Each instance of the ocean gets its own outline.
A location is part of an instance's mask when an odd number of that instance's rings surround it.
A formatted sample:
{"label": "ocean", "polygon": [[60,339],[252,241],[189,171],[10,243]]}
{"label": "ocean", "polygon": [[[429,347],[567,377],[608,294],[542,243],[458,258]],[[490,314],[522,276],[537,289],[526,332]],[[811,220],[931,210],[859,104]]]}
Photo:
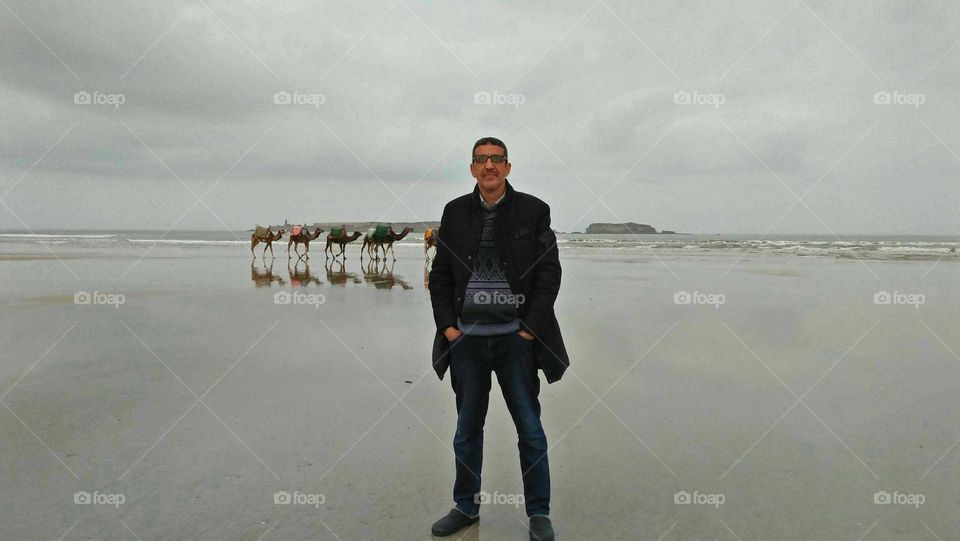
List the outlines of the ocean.
{"label": "ocean", "polygon": [[[887,260],[922,260],[926,259],[957,260],[960,238],[947,236],[910,236],[848,235],[837,237],[829,235],[751,235],[736,234],[620,235],[557,234],[560,252],[598,249],[676,255],[717,255],[741,252],[749,253]],[[48,230],[36,231],[0,231],[0,252],[16,252],[32,248],[46,248],[56,253],[56,246],[107,248],[158,246],[215,246],[232,247],[249,246],[250,231],[202,231]],[[422,248],[423,234],[415,232],[396,244],[397,248]],[[287,243],[285,238],[277,242],[278,247]]]}

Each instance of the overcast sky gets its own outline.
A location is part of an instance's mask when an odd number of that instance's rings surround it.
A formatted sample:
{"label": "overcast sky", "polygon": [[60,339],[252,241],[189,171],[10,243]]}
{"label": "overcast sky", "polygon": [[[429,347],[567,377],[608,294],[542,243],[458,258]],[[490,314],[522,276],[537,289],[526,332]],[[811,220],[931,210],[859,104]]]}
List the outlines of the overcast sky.
{"label": "overcast sky", "polygon": [[445,201],[473,189],[467,166],[473,141],[493,134],[508,143],[515,187],[548,201],[557,231],[581,230],[591,222],[633,221],[689,233],[960,234],[960,98],[960,2],[918,0],[841,2],[822,0],[480,2],[459,0],[297,1],[0,0],[0,229],[31,228],[246,229],[256,223],[355,220],[438,220]]}

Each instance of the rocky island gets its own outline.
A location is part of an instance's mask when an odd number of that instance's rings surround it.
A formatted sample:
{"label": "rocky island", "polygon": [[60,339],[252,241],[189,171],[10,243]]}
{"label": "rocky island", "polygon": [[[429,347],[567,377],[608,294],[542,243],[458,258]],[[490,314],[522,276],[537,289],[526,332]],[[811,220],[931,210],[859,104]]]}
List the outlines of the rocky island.
{"label": "rocky island", "polygon": [[591,223],[587,228],[585,232],[587,234],[677,234],[673,231],[665,230],[658,232],[653,226],[646,224],[640,224],[633,222],[625,223]]}

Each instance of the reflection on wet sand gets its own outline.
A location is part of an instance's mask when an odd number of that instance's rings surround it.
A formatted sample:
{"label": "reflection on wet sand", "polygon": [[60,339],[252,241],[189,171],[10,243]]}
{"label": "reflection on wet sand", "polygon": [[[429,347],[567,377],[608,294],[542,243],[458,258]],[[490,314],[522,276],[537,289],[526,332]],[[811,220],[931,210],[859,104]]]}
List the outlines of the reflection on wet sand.
{"label": "reflection on wet sand", "polygon": [[[481,526],[478,522],[459,532],[457,532],[456,537],[452,536],[444,538],[434,536],[430,536],[432,540],[449,539],[455,539],[458,541],[479,541],[482,539],[480,531]],[[493,535],[492,533],[487,535],[487,539],[497,539],[500,535]]]}
{"label": "reflection on wet sand", "polygon": [[262,271],[256,264],[256,258],[251,263],[251,278],[255,283],[255,287],[271,287],[273,282],[277,282],[280,286],[284,286],[286,282],[281,276],[273,274],[273,259],[271,259],[269,265],[264,264],[264,268]]}
{"label": "reflection on wet sand", "polygon": [[380,289],[391,289],[396,285],[400,285],[404,290],[414,288],[410,285],[398,275],[394,275],[393,270],[396,264],[395,260],[389,263],[384,260],[379,261],[375,260],[369,260],[364,271],[364,279],[366,283]]}
{"label": "reflection on wet sand", "polygon": [[[322,280],[322,276],[311,272],[310,264],[303,259],[294,263],[288,262],[287,268],[291,287],[307,287],[311,284],[320,287],[324,285],[341,286],[367,284],[379,289],[391,289],[397,286],[404,290],[411,290],[415,288],[394,271],[397,261],[373,260],[361,264],[362,279],[360,273],[346,271],[345,262],[341,260],[328,260],[325,264],[326,283]],[[270,258],[259,264],[255,258],[251,263],[251,278],[257,288],[272,286],[275,281],[280,287],[287,286],[287,280],[273,272],[274,259]],[[427,286],[429,275],[428,266],[424,267],[424,286]]]}
{"label": "reflection on wet sand", "polygon": [[[318,286],[322,286],[322,282],[318,276],[311,274],[309,264],[304,260],[298,260],[291,269],[290,262],[288,259],[288,271],[292,287],[305,287],[312,283]],[[303,269],[300,268],[302,262]]]}
{"label": "reflection on wet sand", "polygon": [[354,273],[345,271],[344,260],[328,260],[326,264],[326,276],[329,284],[344,286],[349,282],[355,284],[360,284],[364,282]]}

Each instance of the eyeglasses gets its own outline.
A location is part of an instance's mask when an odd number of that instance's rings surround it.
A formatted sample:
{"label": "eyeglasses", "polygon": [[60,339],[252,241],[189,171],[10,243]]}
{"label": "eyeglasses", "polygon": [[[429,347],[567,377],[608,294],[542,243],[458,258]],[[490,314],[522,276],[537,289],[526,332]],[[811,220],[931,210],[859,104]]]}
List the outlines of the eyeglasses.
{"label": "eyeglasses", "polygon": [[506,161],[506,155],[474,155],[473,160],[474,164],[482,164],[486,163],[488,159],[495,163],[500,164]]}

